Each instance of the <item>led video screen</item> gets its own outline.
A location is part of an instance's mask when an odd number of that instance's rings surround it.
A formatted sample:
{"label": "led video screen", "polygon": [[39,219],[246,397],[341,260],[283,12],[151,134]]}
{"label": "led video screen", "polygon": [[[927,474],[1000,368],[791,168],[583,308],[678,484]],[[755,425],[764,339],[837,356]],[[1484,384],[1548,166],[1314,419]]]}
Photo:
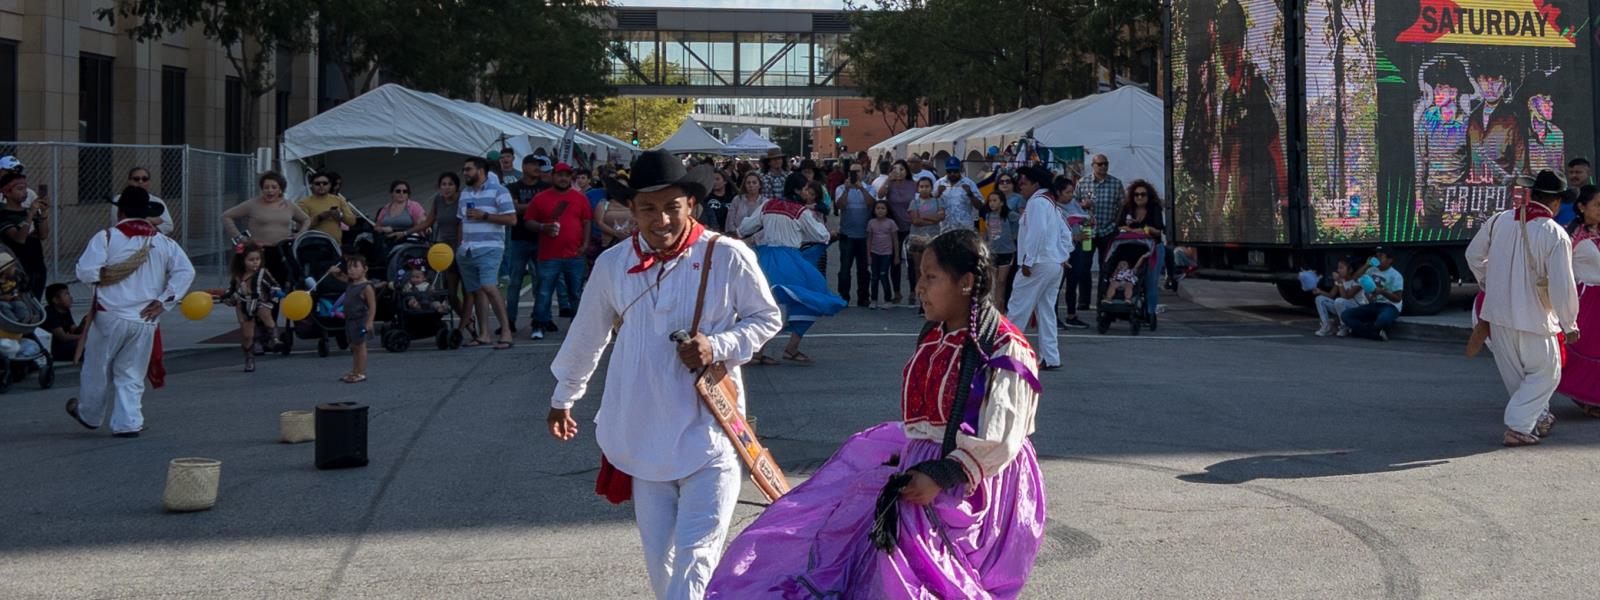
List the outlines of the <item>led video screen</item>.
{"label": "led video screen", "polygon": [[1279,4],[1271,0],[1175,0],[1172,5],[1171,59],[1173,104],[1172,183],[1174,222],[1179,239],[1192,242],[1282,243],[1288,241],[1284,220],[1288,197],[1287,130],[1285,118],[1285,22]]}
{"label": "led video screen", "polygon": [[1308,0],[1305,37],[1307,96],[1307,196],[1312,208],[1316,243],[1457,241],[1469,238],[1487,217],[1510,206],[1515,192],[1510,180],[1547,169],[1563,174],[1567,158],[1590,155],[1593,148],[1592,96],[1587,2],[1568,0],[1397,0],[1375,11],[1374,0]]}

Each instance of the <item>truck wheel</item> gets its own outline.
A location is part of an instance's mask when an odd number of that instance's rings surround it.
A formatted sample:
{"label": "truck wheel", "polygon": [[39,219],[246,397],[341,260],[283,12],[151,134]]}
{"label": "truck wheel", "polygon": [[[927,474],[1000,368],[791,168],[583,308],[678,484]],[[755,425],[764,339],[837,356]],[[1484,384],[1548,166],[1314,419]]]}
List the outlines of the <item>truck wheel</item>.
{"label": "truck wheel", "polygon": [[1431,315],[1437,313],[1446,307],[1449,301],[1452,284],[1451,277],[1445,262],[1441,256],[1432,252],[1424,252],[1412,256],[1403,269],[1405,314],[1414,315]]}
{"label": "truck wheel", "polygon": [[1298,281],[1281,281],[1276,283],[1276,285],[1278,291],[1283,300],[1295,306],[1304,307],[1310,307],[1314,305],[1315,299],[1315,295],[1311,292],[1302,290]]}

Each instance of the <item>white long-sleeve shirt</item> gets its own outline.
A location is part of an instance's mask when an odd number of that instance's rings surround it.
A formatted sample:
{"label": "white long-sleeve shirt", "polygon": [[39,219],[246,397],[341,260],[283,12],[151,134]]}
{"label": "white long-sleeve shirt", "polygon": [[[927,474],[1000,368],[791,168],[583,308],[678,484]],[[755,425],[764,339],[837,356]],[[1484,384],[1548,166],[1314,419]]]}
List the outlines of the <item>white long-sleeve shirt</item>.
{"label": "white long-sleeve shirt", "polygon": [[[628,240],[598,256],[574,320],[550,369],[558,381],[550,404],[557,409],[569,409],[582,397],[612,335],[613,319],[622,314],[596,420],[596,440],[609,461],[624,473],[648,481],[670,481],[683,478],[716,460],[731,458],[735,450],[694,389],[693,374],[679,361],[671,333],[691,328],[705,250],[712,234],[707,233],[681,256],[636,274],[626,272],[639,263]],[[704,304],[701,331],[709,337],[714,361],[723,362],[739,392],[741,413],[744,408],[744,394],[739,367],[782,328],[782,316],[753,252],[742,244],[724,240],[716,248]]]}
{"label": "white long-sleeve shirt", "polygon": [[1041,264],[1060,264],[1067,261],[1071,253],[1073,244],[1071,230],[1046,191],[1038,190],[1027,201],[1020,225],[1017,247],[1019,265],[1029,267]]}
{"label": "white long-sleeve shirt", "polygon": [[1573,271],[1576,282],[1581,285],[1600,285],[1600,239],[1590,238],[1580,242],[1576,242],[1573,248]]}
{"label": "white long-sleeve shirt", "polygon": [[803,210],[798,218],[779,212],[767,212],[765,203],[755,213],[740,223],[738,230],[741,237],[749,237],[757,233],[761,234],[759,245],[782,246],[798,248],[807,243],[826,243],[831,238],[826,226],[821,222],[814,210]]}
{"label": "white long-sleeve shirt", "polygon": [[80,281],[87,283],[99,283],[101,268],[119,263],[131,257],[149,240],[150,248],[148,260],[130,276],[115,284],[97,287],[96,298],[108,315],[125,320],[142,321],[140,314],[152,300],[161,300],[166,310],[170,310],[178,304],[194,279],[195,271],[188,257],[177,243],[163,235],[130,237],[111,227],[109,241],[106,232],[100,232],[91,237],[76,266],[76,274]]}
{"label": "white long-sleeve shirt", "polygon": [[[1551,218],[1534,219],[1526,224],[1528,247],[1525,253],[1520,241],[1524,230],[1523,223],[1517,221],[1514,209],[1493,216],[1479,231],[1466,249],[1466,261],[1486,296],[1479,318],[1493,324],[1531,333],[1552,335],[1577,329],[1578,299],[1572,261],[1572,246],[1568,234]],[[1545,309],[1536,289],[1537,277],[1532,270],[1544,273],[1547,279],[1551,308]],[[1529,253],[1535,263],[1530,270],[1526,257]]]}

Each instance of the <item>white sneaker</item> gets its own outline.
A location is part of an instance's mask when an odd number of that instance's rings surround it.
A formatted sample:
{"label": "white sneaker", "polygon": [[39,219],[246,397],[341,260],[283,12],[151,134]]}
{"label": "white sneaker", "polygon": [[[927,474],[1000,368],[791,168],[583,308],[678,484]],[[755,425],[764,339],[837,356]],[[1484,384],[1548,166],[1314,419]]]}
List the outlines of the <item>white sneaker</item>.
{"label": "white sneaker", "polygon": [[1334,330],[1330,322],[1329,324],[1323,324],[1315,333],[1316,336],[1321,337],[1326,337],[1332,334]]}
{"label": "white sneaker", "polygon": [[1337,337],[1347,337],[1351,331],[1348,327],[1340,326],[1337,331]]}
{"label": "white sneaker", "polygon": [[1390,338],[1386,330],[1380,330],[1378,333],[1380,340],[1386,342],[1390,340]]}
{"label": "white sneaker", "polygon": [[536,341],[545,339],[545,334],[542,327],[534,327],[530,335],[530,339]]}

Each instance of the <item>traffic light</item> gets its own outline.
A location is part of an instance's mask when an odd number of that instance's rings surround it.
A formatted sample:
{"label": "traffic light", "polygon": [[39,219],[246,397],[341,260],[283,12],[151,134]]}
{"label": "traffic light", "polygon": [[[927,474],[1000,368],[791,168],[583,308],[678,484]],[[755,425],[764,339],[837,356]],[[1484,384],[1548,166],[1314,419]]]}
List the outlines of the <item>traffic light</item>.
{"label": "traffic light", "polygon": [[634,146],[639,146],[640,142],[638,132],[637,130],[633,130],[632,135],[631,144]]}
{"label": "traffic light", "polygon": [[843,144],[842,128],[835,128],[835,133],[834,140],[836,145]]}

